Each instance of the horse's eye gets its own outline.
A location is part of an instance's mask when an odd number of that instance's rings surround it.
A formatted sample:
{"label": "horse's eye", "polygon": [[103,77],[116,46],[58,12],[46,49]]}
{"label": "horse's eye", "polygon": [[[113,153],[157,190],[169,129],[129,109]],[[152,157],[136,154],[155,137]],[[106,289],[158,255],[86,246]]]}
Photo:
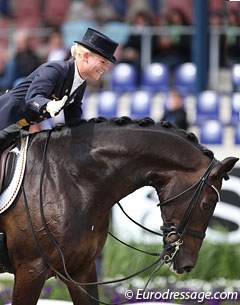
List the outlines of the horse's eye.
{"label": "horse's eye", "polygon": [[201,208],[206,211],[208,211],[214,208],[214,204],[205,202],[202,202],[201,204]]}

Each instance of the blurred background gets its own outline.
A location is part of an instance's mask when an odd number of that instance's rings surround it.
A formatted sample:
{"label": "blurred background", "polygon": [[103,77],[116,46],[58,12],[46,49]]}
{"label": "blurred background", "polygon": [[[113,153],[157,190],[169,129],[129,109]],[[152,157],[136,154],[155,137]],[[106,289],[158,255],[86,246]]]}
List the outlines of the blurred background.
{"label": "blurred background", "polygon": [[[220,159],[230,156],[240,157],[240,1],[210,0],[70,0],[0,0],[0,92],[15,86],[41,63],[54,60],[67,60],[70,56],[70,48],[74,41],[81,39],[87,28],[91,27],[99,30],[120,44],[116,54],[117,64],[111,67],[108,73],[103,75],[100,82],[89,81],[83,103],[84,118],[88,119],[98,116],[110,117],[127,115],[133,118],[150,117],[157,121],[164,119],[174,123],[180,128],[196,134],[202,144],[213,150],[216,157]],[[208,281],[223,279],[220,286],[235,289],[239,282],[229,283],[228,280],[238,280],[240,275],[239,257],[240,253],[240,167],[239,162],[231,174],[231,180],[224,182],[220,203],[215,211],[214,218],[207,235],[207,242],[197,268],[190,277]],[[118,272],[129,273],[137,260],[127,252],[117,250],[109,240],[103,256],[101,275],[114,277]],[[160,215],[149,212],[149,203],[156,203],[156,198],[151,189],[143,189],[123,200],[123,204],[131,201],[130,214],[133,218],[140,209],[131,203],[144,203],[136,220],[154,228],[159,228]],[[139,243],[144,234],[130,225],[115,208],[113,212],[113,230],[134,243]],[[148,236],[144,236],[144,241],[150,245],[162,242],[154,241]],[[169,285],[176,282],[168,280],[170,274],[166,272],[164,281]],[[145,258],[138,262],[139,266],[146,263]]]}
{"label": "blurred background", "polygon": [[40,64],[46,61],[68,59],[70,47],[76,39],[80,39],[88,27],[92,27],[105,33],[120,44],[116,56],[119,64],[112,66],[109,72],[103,76],[101,82],[89,82],[83,105],[85,119],[97,116],[116,116],[127,115],[135,117],[149,116],[156,120],[166,119],[176,123],[180,127],[196,133],[204,145],[213,145],[218,158],[239,153],[240,141],[239,113],[240,105],[239,93],[240,81],[240,5],[238,1],[211,0],[196,1],[188,0],[177,1],[171,0],[61,0],[0,0],[0,91],[12,88]]}

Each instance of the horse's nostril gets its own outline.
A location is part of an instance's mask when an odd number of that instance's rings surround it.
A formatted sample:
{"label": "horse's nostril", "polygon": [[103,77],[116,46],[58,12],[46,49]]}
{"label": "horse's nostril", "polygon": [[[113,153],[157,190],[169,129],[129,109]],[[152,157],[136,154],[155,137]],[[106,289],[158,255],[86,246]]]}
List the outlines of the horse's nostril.
{"label": "horse's nostril", "polygon": [[185,268],[184,266],[184,271],[187,272],[191,272],[191,271],[193,267],[191,266],[186,266]]}
{"label": "horse's nostril", "polygon": [[193,267],[191,266],[187,266],[182,268],[176,269],[175,270],[177,273],[178,274],[188,273],[191,272],[191,271]]}

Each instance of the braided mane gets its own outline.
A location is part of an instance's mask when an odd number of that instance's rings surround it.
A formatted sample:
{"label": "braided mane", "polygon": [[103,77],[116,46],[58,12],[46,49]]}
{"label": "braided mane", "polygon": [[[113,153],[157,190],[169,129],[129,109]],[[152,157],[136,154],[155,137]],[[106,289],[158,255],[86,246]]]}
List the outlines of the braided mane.
{"label": "braided mane", "polygon": [[173,124],[169,122],[165,121],[156,122],[152,119],[148,117],[146,117],[138,119],[131,119],[131,118],[127,116],[123,116],[121,117],[116,117],[108,119],[109,118],[101,117],[93,118],[89,120],[87,120],[81,119],[70,126],[71,127],[72,127],[87,123],[95,123],[97,124],[102,123],[106,123],[113,124],[119,126],[124,126],[132,124],[136,124],[141,127],[158,126],[169,129],[171,129],[178,134],[191,142],[203,152],[203,154],[211,158],[211,160],[214,156],[213,152],[208,149],[200,144],[197,137],[194,133],[190,132],[186,132],[185,130],[179,129]]}

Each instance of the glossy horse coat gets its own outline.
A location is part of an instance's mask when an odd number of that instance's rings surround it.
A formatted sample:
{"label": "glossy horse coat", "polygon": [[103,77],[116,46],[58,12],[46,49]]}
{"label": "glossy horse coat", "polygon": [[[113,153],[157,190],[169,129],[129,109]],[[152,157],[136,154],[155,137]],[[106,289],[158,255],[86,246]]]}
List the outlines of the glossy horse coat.
{"label": "glossy horse coat", "polygon": [[[100,253],[107,237],[110,210],[115,203],[135,190],[146,185],[152,185],[156,190],[161,203],[189,188],[198,181],[205,172],[212,158],[212,154],[197,143],[196,138],[166,124],[156,124],[150,120],[141,120],[135,123],[125,117],[113,120],[100,122],[97,120],[83,123],[71,128],[66,127],[52,132],[45,155],[45,146],[48,133],[42,132],[35,135],[29,148],[26,173],[22,191],[18,199],[11,208],[0,216],[0,229],[6,234],[8,251],[15,277],[12,305],[35,305],[46,279],[55,275],[56,271],[65,276],[62,280],[67,284],[74,305],[98,304],[75,284],[69,281],[66,272],[77,282],[83,283],[96,282],[95,259]],[[218,198],[216,192],[208,185],[204,185],[196,204],[192,217],[187,225],[189,229],[205,232]],[[183,238],[183,243],[173,262],[173,268],[179,272],[190,271],[195,264],[203,240],[187,234]],[[192,190],[161,207],[163,222],[178,224],[190,202],[193,192]],[[238,159],[231,157],[216,164],[208,176],[208,180],[219,192],[223,177],[230,171]],[[92,296],[98,298],[97,286],[80,285]],[[65,270],[60,253],[61,249],[66,265]],[[27,215],[28,208],[30,220]],[[31,228],[35,231],[32,235]]]}

